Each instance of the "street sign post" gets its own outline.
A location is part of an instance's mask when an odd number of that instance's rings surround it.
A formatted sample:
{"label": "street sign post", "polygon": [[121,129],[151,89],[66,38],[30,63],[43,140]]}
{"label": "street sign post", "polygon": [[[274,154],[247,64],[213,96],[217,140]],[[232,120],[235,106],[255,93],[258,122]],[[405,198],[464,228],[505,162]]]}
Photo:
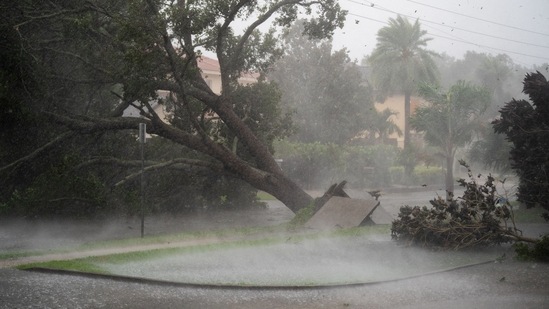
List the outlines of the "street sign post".
{"label": "street sign post", "polygon": [[141,210],[141,238],[145,237],[144,236],[144,230],[145,210],[145,182],[144,175],[145,177],[144,162],[144,146],[146,142],[146,123],[139,123],[139,137],[141,156]]}

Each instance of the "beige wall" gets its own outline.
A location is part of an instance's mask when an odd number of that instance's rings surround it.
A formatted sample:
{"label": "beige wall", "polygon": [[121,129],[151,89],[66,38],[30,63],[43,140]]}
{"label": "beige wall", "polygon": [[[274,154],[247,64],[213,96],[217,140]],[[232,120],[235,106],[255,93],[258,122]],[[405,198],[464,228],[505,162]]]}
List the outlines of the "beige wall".
{"label": "beige wall", "polygon": [[[219,72],[209,71],[203,71],[202,74],[209,86],[212,91],[217,94],[221,94],[222,85],[221,84],[221,77]],[[240,85],[249,85],[258,82],[257,76],[250,74],[246,74],[239,78],[238,81]]]}
{"label": "beige wall", "polygon": [[[165,123],[169,123],[169,116],[164,105],[162,104],[156,104],[153,108],[158,115]],[[161,90],[156,92],[158,93],[159,98],[163,99],[167,99],[169,95],[169,91]]]}
{"label": "beige wall", "polygon": [[[405,113],[404,108],[404,95],[396,95],[387,98],[383,103],[376,102],[375,105],[376,110],[380,112],[388,108],[393,111],[397,112],[397,115],[390,116],[392,121],[398,126],[404,134],[404,117]],[[412,116],[419,104],[423,104],[424,100],[416,97],[411,97],[411,110]],[[399,147],[404,148],[404,135],[399,137],[397,133],[393,133],[388,137],[396,139]],[[412,130],[412,136],[414,133]]]}
{"label": "beige wall", "polygon": [[213,92],[217,94],[221,94],[221,79],[220,72],[208,71],[203,71],[202,74],[208,85]]}

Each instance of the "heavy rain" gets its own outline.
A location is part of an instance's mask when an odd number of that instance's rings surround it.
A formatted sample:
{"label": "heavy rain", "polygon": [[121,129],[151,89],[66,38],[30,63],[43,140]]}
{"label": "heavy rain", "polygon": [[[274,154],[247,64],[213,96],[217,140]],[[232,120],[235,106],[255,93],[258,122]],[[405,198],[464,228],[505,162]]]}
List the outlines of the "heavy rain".
{"label": "heavy rain", "polygon": [[419,0],[295,0],[124,0],[25,0],[0,3],[0,308],[543,308],[549,306],[549,176],[549,53],[549,2],[508,0],[449,1]]}

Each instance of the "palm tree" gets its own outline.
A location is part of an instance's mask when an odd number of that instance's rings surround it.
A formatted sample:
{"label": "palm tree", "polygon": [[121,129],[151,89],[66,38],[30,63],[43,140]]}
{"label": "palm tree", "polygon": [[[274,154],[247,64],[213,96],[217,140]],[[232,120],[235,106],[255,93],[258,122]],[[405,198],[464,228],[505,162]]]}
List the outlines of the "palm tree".
{"label": "palm tree", "polygon": [[462,147],[471,142],[473,138],[473,133],[482,126],[482,115],[490,103],[490,94],[486,89],[463,81],[458,81],[445,94],[437,87],[425,84],[419,87],[419,95],[431,104],[425,106],[419,107],[411,118],[411,125],[417,132],[424,132],[424,138],[427,143],[440,149],[446,160],[446,175],[445,180],[447,192],[453,192],[454,188],[453,169],[454,159],[457,148]]}
{"label": "palm tree", "polygon": [[387,108],[380,112],[375,113],[370,120],[371,126],[371,130],[373,133],[378,135],[378,140],[385,143],[389,135],[396,133],[400,136],[402,136],[402,132],[400,128],[394,122],[391,117],[398,114],[398,112],[392,110]]}
{"label": "palm tree", "polygon": [[420,82],[436,83],[438,76],[438,70],[433,59],[437,54],[424,48],[431,39],[424,36],[428,33],[421,29],[417,19],[413,25],[406,19],[399,15],[396,19],[390,18],[389,25],[380,29],[378,34],[376,47],[368,59],[371,67],[372,81],[377,92],[382,99],[393,94],[404,94],[405,102],[404,148],[408,150],[410,142],[410,128],[409,124],[411,95],[415,93]]}

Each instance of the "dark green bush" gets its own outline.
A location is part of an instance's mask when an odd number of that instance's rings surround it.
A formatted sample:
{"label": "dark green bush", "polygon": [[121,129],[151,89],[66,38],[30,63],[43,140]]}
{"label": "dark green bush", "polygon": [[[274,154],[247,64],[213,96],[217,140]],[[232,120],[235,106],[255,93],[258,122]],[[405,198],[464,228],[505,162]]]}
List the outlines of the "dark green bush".
{"label": "dark green bush", "polygon": [[87,217],[105,210],[107,206],[107,191],[104,185],[96,175],[92,173],[75,173],[71,172],[71,168],[74,163],[74,158],[66,157],[61,165],[52,166],[46,173],[39,175],[31,185],[22,191],[15,190],[9,200],[4,204],[3,211],[5,215],[15,215],[29,217],[33,218],[47,216],[56,216]]}
{"label": "dark green bush", "polygon": [[535,244],[518,243],[514,244],[514,248],[517,255],[517,259],[527,261],[532,261],[549,262],[549,235],[542,236]]}
{"label": "dark green bush", "polygon": [[[518,200],[523,203],[529,208],[534,207],[541,207],[549,211],[549,166],[549,83],[543,74],[539,72],[527,74],[524,80],[523,92],[529,96],[530,101],[513,99],[500,109],[500,117],[491,122],[496,133],[505,134],[506,138],[511,144],[511,149],[509,155],[511,162],[511,167],[519,177]],[[549,221],[549,212],[544,217]]]}
{"label": "dark green bush", "polygon": [[293,230],[297,229],[301,227],[314,215],[315,203],[313,202],[306,207],[297,212],[293,219],[289,222],[288,229]]}

